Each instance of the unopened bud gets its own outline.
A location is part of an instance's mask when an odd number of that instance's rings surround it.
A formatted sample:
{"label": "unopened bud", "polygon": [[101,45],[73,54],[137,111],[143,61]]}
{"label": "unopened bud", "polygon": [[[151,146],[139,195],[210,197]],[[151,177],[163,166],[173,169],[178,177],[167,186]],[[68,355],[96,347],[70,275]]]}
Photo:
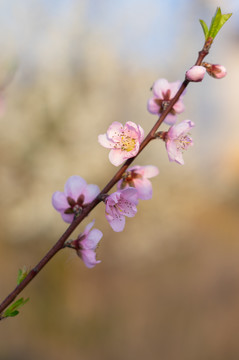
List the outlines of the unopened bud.
{"label": "unopened bud", "polygon": [[186,79],[190,81],[197,82],[199,82],[203,80],[206,70],[204,66],[198,66],[196,65],[192,67],[186,72]]}
{"label": "unopened bud", "polygon": [[205,63],[201,64],[206,68],[207,73],[211,76],[217,79],[220,79],[226,76],[227,72],[225,67],[221,65],[217,64],[212,64],[203,62]]}

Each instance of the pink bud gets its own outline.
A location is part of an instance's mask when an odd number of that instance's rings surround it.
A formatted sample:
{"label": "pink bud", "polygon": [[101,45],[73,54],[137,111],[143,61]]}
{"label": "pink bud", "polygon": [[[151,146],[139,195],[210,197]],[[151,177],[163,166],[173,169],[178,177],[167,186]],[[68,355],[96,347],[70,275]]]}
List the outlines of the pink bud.
{"label": "pink bud", "polygon": [[192,67],[186,72],[186,79],[190,81],[197,82],[202,81],[204,77],[206,70],[204,66],[196,66],[196,65]]}
{"label": "pink bud", "polygon": [[227,72],[225,67],[221,65],[217,64],[203,63],[203,65],[206,69],[207,73],[211,76],[217,79],[220,79],[226,76]]}

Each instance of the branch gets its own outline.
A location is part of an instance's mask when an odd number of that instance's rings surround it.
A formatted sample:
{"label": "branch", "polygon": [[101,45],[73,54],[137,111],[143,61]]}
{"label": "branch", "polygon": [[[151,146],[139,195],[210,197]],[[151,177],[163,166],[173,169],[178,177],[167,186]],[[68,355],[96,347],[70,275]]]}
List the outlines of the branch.
{"label": "branch", "polygon": [[[59,239],[55,244],[40,261],[28,274],[22,281],[5,299],[0,305],[0,314],[9,306],[22,291],[33,279],[50,260],[55,256],[57,252],[63,248],[66,241],[72,233],[76,228],[95,207],[101,202],[103,198],[120,179],[130,165],[138,156],[151,140],[155,139],[156,132],[179,98],[188,85],[190,81],[185,78],[181,86],[173,99],[171,99],[169,103],[151,130],[145,138],[141,144],[138,152],[136,156],[129,159],[125,162],[99,194],[89,205],[85,207],[80,215],[76,217],[70,225]],[[199,53],[195,65],[200,65],[205,57],[208,53],[213,40],[214,39],[210,38],[206,40],[206,41],[202,49]],[[5,317],[0,315],[0,321]]]}

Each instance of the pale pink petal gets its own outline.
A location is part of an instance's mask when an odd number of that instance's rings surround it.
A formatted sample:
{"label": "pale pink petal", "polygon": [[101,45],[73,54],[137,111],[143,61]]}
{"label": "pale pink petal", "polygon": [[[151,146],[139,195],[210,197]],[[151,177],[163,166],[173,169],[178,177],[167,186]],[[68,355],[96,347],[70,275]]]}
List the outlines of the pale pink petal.
{"label": "pale pink petal", "polygon": [[75,175],[76,176],[71,176],[67,181],[64,188],[65,194],[65,195],[74,198],[72,199],[77,199],[84,189],[87,184],[85,180],[79,176]]}
{"label": "pale pink petal", "polygon": [[138,126],[139,134],[138,139],[139,137],[139,142],[141,145],[142,140],[143,142],[144,136],[144,132],[143,128],[139,125]]}
{"label": "pale pink petal", "polygon": [[61,212],[62,219],[66,222],[68,223],[72,223],[72,222],[74,219],[74,214],[66,214],[63,212]]}
{"label": "pale pink petal", "polygon": [[120,198],[120,193],[121,195],[120,191],[117,191],[113,193],[107,198],[106,203],[106,205],[113,206],[114,206],[114,204],[118,202]]}
{"label": "pale pink petal", "polygon": [[111,219],[113,218],[111,217],[107,214],[106,213],[106,218],[108,221],[110,225],[115,232],[119,232],[123,231],[123,230],[125,226],[125,217],[121,215],[119,215],[117,216],[119,217]]}
{"label": "pale pink petal", "polygon": [[101,262],[100,260],[96,260],[96,255],[94,251],[90,250],[80,250],[78,253],[81,258],[85,264],[88,268],[92,268],[97,264]]}
{"label": "pale pink petal", "polygon": [[110,140],[108,138],[106,134],[101,134],[103,135],[99,135],[98,138],[98,142],[104,147],[109,148],[113,148],[114,146],[114,142],[113,142]]}
{"label": "pale pink petal", "polygon": [[93,184],[90,184],[86,186],[82,193],[83,194],[85,198],[84,199],[84,204],[85,204],[89,203],[95,199],[98,194],[99,194],[100,190],[98,186]]}
{"label": "pale pink petal", "polygon": [[181,100],[177,101],[174,105],[173,108],[176,112],[176,113],[180,114],[181,113],[185,110],[185,107],[182,101]]}
{"label": "pale pink petal", "polygon": [[182,152],[180,151],[178,151],[176,143],[173,141],[168,141],[164,144],[166,144],[166,148],[168,153],[169,160],[171,161],[175,161],[183,166],[184,162],[182,155]]}
{"label": "pale pink petal", "polygon": [[119,149],[112,149],[109,154],[109,159],[112,164],[116,166],[118,166],[123,163],[126,159],[125,156],[125,152],[124,152]]}
{"label": "pale pink petal", "polygon": [[109,140],[118,141],[120,140],[120,135],[124,128],[122,124],[116,121],[109,126],[109,127],[107,131],[107,138],[108,136]]}
{"label": "pale pink petal", "polygon": [[86,225],[86,226],[83,233],[81,233],[87,236],[89,233],[92,227],[94,226],[95,220],[91,220],[93,221]]}
{"label": "pale pink petal", "polygon": [[156,176],[159,174],[159,171],[157,167],[156,166],[148,165],[147,166],[143,166],[139,167],[141,169],[136,170],[136,172],[144,177],[149,178]]}
{"label": "pale pink petal", "polygon": [[85,239],[81,240],[81,245],[83,248],[84,249],[88,249],[95,250],[99,242],[103,235],[103,234],[100,230],[96,229],[92,229],[94,230],[91,230],[87,237]]}
{"label": "pale pink petal", "polygon": [[153,92],[156,97],[162,100],[164,99],[164,95],[170,87],[169,82],[165,79],[158,79],[153,85]]}
{"label": "pale pink petal", "polygon": [[[134,217],[137,212],[137,208],[135,204],[134,203],[129,201],[126,199],[122,199],[118,205],[118,206],[120,209],[121,214],[124,216],[130,217]],[[138,192],[137,194],[137,199],[138,197]]]}
{"label": "pale pink petal", "polygon": [[138,131],[138,125],[131,121],[127,121],[129,122],[126,122],[125,127],[126,128],[131,127],[129,128],[133,128],[137,133]]}
{"label": "pale pink petal", "polygon": [[138,125],[134,124],[136,123],[131,122],[127,122],[124,128],[124,133],[125,135],[131,137],[129,138],[133,138],[138,139],[139,135]]}
{"label": "pale pink petal", "polygon": [[143,200],[147,200],[152,198],[152,185],[150,181],[146,178],[142,179],[144,180],[140,179],[135,179],[134,182],[136,188],[138,193],[138,198]]}
{"label": "pale pink petal", "polygon": [[69,205],[66,198],[65,194],[61,192],[57,191],[52,195],[52,204],[54,208],[58,211],[65,210],[69,207]]}
{"label": "pale pink petal", "polygon": [[169,138],[174,139],[178,138],[181,134],[185,134],[186,133],[193,127],[194,127],[194,123],[190,120],[185,120],[180,123],[171,127],[168,132],[168,134]]}
{"label": "pale pink petal", "polygon": [[122,190],[121,193],[123,197],[129,201],[134,203],[135,204],[139,203],[138,202],[137,197],[137,190],[134,188],[129,188]]}
{"label": "pale pink petal", "polygon": [[156,104],[155,99],[158,99],[155,97],[151,98],[150,98],[147,103],[147,109],[150,113],[155,114],[159,114],[160,109],[159,105]]}
{"label": "pale pink petal", "polygon": [[174,115],[169,113],[166,117],[164,121],[164,123],[169,124],[167,125],[172,125],[176,123],[177,119],[177,115]]}
{"label": "pale pink petal", "polygon": [[176,81],[176,82],[169,83],[169,87],[171,92],[170,96],[170,100],[171,99],[175,96],[181,85],[181,82],[180,81]]}

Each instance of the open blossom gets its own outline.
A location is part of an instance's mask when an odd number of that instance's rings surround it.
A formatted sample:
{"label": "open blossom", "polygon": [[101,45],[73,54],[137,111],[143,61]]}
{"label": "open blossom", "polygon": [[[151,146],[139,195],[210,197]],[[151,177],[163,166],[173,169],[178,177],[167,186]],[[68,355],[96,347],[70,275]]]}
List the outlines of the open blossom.
{"label": "open blossom", "polygon": [[[148,100],[147,108],[150,113],[160,115],[166,108],[170,100],[175,96],[181,85],[180,81],[170,83],[165,79],[158,79],[153,85],[152,89],[155,96]],[[165,119],[164,122],[170,125],[174,124],[177,119],[177,114],[184,112],[184,105],[182,101],[183,93],[177,102],[173,105],[172,109]]]}
{"label": "open blossom", "polygon": [[99,143],[103,146],[110,149],[109,158],[110,162],[114,165],[117,166],[121,164],[129,158],[134,157],[138,153],[140,144],[143,140],[144,136],[144,132],[140,125],[137,125],[130,121],[126,122],[125,126],[118,122],[113,122],[108,129],[106,134],[99,135],[98,138]]}
{"label": "open blossom", "polygon": [[184,164],[184,161],[182,156],[182,152],[183,150],[187,150],[188,147],[193,145],[193,141],[192,139],[188,134],[188,133],[193,126],[194,128],[194,123],[189,120],[185,120],[180,123],[171,127],[170,128],[166,134],[165,141],[166,147],[168,154],[169,159],[170,161],[174,161],[182,165]]}
{"label": "open blossom", "polygon": [[187,80],[191,81],[196,82],[202,81],[206,72],[206,68],[203,66],[196,66],[196,65],[192,67],[186,72],[186,76]]}
{"label": "open blossom", "polygon": [[95,251],[99,242],[101,239],[103,235],[101,231],[97,229],[95,229],[91,230],[94,224],[95,220],[94,220],[86,226],[83,232],[79,235],[77,239],[70,242],[69,247],[76,249],[76,251],[78,255],[83,261],[88,268],[93,268],[96,264],[101,262],[100,260],[96,260],[96,255]]}
{"label": "open blossom", "polygon": [[57,191],[53,194],[52,199],[52,204],[55,209],[60,212],[62,217],[65,222],[71,223],[75,216],[79,215],[84,207],[94,199],[98,195],[100,191],[98,186],[93,184],[88,185],[84,179],[79,176],[75,175],[70,177],[67,181],[64,188],[64,192]]}
{"label": "open blossom", "polygon": [[150,165],[146,166],[136,166],[129,168],[123,176],[123,177],[117,184],[117,188],[120,190],[131,187],[137,188],[136,189],[138,193],[138,198],[143,200],[147,200],[152,198],[152,185],[150,181],[148,179],[157,175],[158,175],[159,171],[157,167],[155,166]]}
{"label": "open blossom", "polygon": [[128,188],[126,189],[117,191],[108,196],[105,200],[106,210],[106,218],[110,225],[114,231],[119,232],[123,230],[125,225],[125,216],[130,217],[134,217],[137,211],[136,206],[138,202],[138,194],[136,188]]}

